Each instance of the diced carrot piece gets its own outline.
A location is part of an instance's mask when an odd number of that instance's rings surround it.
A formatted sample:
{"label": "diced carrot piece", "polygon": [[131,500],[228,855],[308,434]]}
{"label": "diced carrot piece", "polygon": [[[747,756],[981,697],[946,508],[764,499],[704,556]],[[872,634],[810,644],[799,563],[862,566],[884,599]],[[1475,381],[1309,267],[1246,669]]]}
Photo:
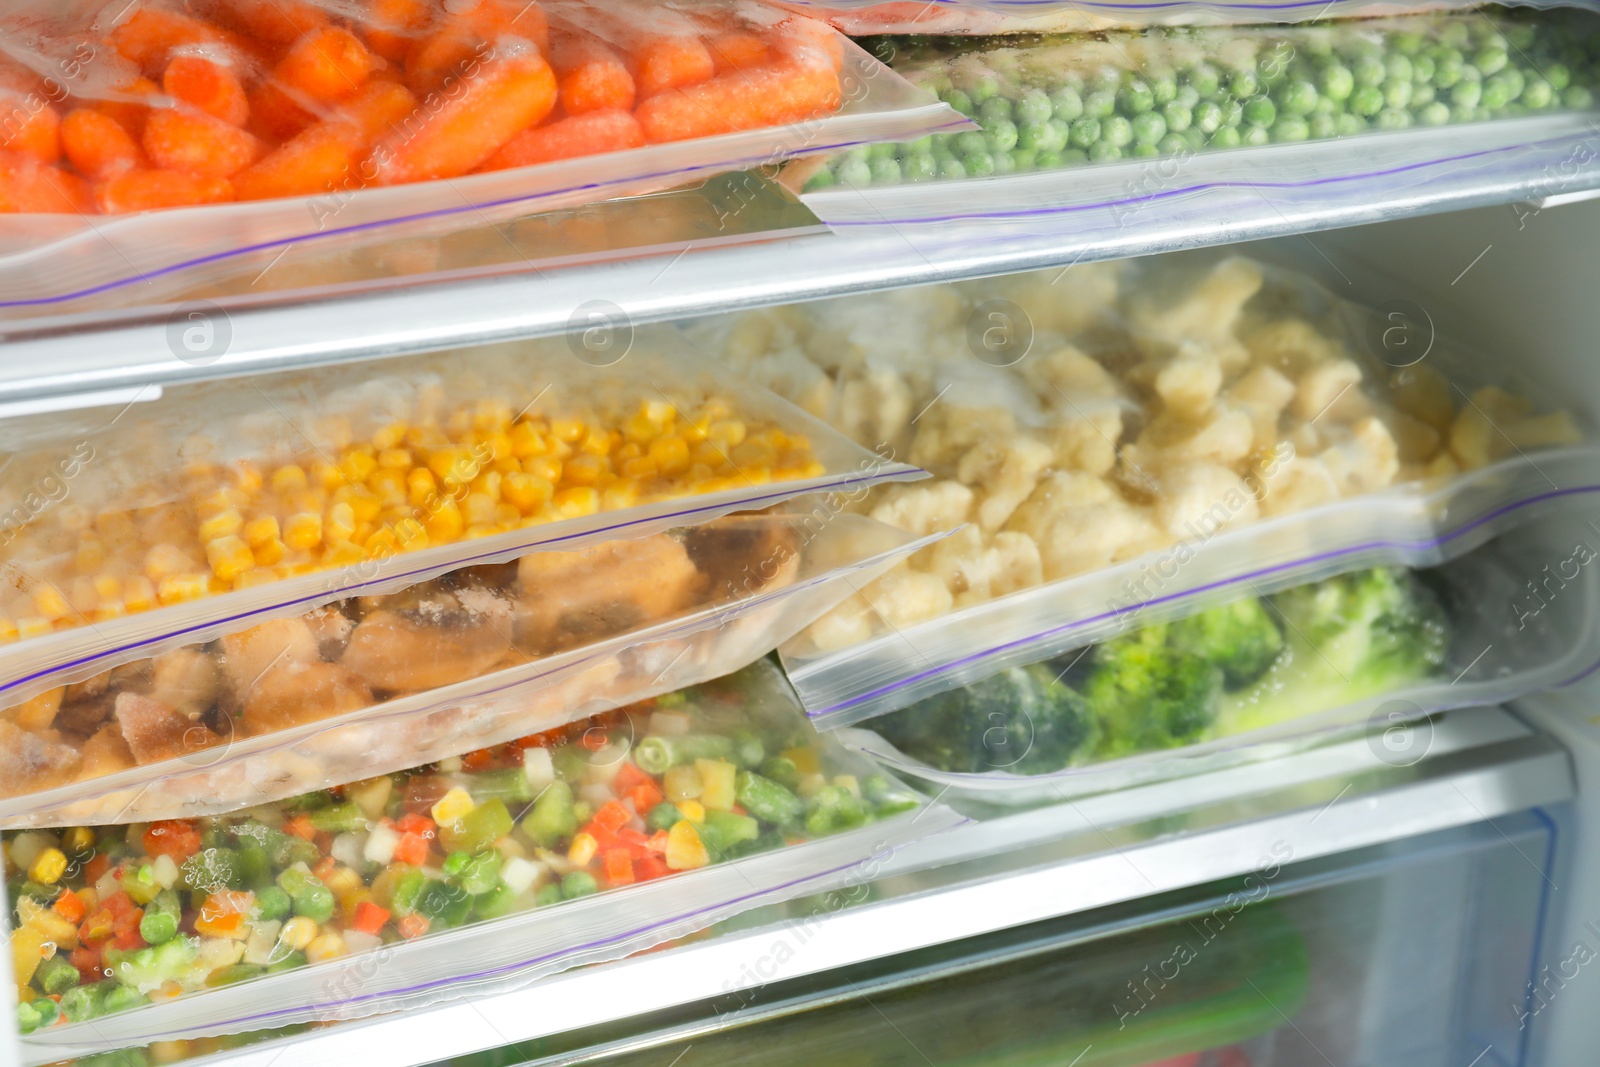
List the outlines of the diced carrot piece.
{"label": "diced carrot piece", "polygon": [[429,840],[415,833],[403,833],[396,845],[392,857],[394,862],[422,866],[427,862],[429,850]]}
{"label": "diced carrot piece", "polygon": [[318,120],[317,116],[290,96],[282,87],[269,80],[255,86],[248,93],[250,111],[249,128],[255,135],[271,142],[285,142]]}
{"label": "diced carrot piece", "polygon": [[396,63],[402,62],[413,41],[427,32],[433,21],[433,12],[426,0],[369,0],[364,20],[366,45],[375,53],[387,60]]}
{"label": "diced carrot piece", "polygon": [[77,923],[82,920],[86,912],[86,908],[82,898],[69,888],[64,890],[51,905],[52,910],[58,915],[70,922]]}
{"label": "diced carrot piece", "polygon": [[373,935],[378,934],[391,916],[391,912],[368,900],[362,900],[357,906],[351,924],[352,928]]}
{"label": "diced carrot piece", "polygon": [[244,88],[239,78],[227,67],[201,55],[180,53],[172,58],[163,75],[162,87],[166,93],[230,125],[242,127],[249,116],[249,107]]}
{"label": "diced carrot piece", "polygon": [[632,76],[619,55],[601,41],[587,34],[557,34],[551,43],[550,62],[558,77],[560,103],[567,115],[574,116],[594,111],[632,108],[635,98],[635,88]]}
{"label": "diced carrot piece", "polygon": [[648,778],[626,794],[634,801],[635,810],[641,813],[646,813],[664,800],[664,794],[660,786],[653,780]]}
{"label": "diced carrot piece", "polygon": [[11,98],[0,97],[0,149],[23,154],[47,164],[57,163],[61,157],[60,115],[49,103],[35,93],[25,97]]}
{"label": "diced carrot piece", "polygon": [[408,813],[397,822],[396,827],[403,833],[412,833],[427,839],[433,839],[436,835],[436,824],[428,816],[417,813]]}
{"label": "diced carrot piece", "polygon": [[631,816],[627,809],[616,800],[611,800],[602,805],[592,818],[592,823],[612,833],[620,829],[630,820]]}
{"label": "diced carrot piece", "polygon": [[378,184],[393,184],[459,175],[471,171],[522,130],[543,119],[554,107],[557,89],[553,72],[534,46],[510,37],[497,40],[493,58],[479,66],[475,74],[463,80],[461,93],[445,100],[433,113],[422,115],[415,127],[397,131],[374,147],[373,156]]}
{"label": "diced carrot piece", "polygon": [[739,30],[715,35],[706,42],[718,74],[731,70],[744,69],[766,63],[770,58],[770,50],[765,40],[756,35]]}
{"label": "diced carrot piece", "polygon": [[103,179],[121,171],[144,165],[143,153],[139,145],[120,123],[108,115],[86,108],[78,108],[69,113],[63,121],[61,131],[63,148],[68,159],[79,173],[96,180]]}
{"label": "diced carrot piece", "polygon": [[264,147],[260,141],[249,133],[210,115],[187,107],[155,108],[148,117],[142,140],[145,151],[154,165],[164,169],[181,170],[209,177],[230,177],[260,157]]}
{"label": "diced carrot piece", "polygon": [[183,14],[141,4],[139,10],[110,33],[109,40],[117,52],[140,66],[148,76],[155,77],[164,69],[171,53],[180,46],[206,44],[221,45],[242,56],[251,54],[252,49],[238,36],[208,22]]}
{"label": "diced carrot piece", "polygon": [[612,779],[611,784],[613,791],[622,796],[630,793],[641,784],[652,779],[633,762],[625,759]]}
{"label": "diced carrot piece", "polygon": [[613,886],[632,884],[635,880],[634,861],[631,855],[624,849],[610,849],[603,854],[603,870],[605,879],[608,885]]}
{"label": "diced carrot piece", "polygon": [[86,884],[92,884],[98,881],[110,867],[111,863],[110,857],[102,853],[92,858],[84,867],[84,879]]}
{"label": "diced carrot piece", "polygon": [[623,150],[644,145],[644,136],[632,112],[614,109],[590,112],[524,131],[516,136],[485,162],[480,169],[485,171],[512,168],[557,160]]}
{"label": "diced carrot piece", "polygon": [[338,867],[338,860],[330,855],[324,855],[318,862],[311,867],[312,872],[317,878],[327,880]]}
{"label": "diced carrot piece", "polygon": [[140,76],[134,81],[113,91],[107,98],[94,102],[92,109],[115,120],[132,136],[137,139],[141,136],[149,111],[149,105],[143,101],[160,92],[160,87],[150,79]]}
{"label": "diced carrot piece", "polygon": [[656,879],[671,872],[661,855],[652,855],[634,859],[633,871],[637,881],[646,881]]}
{"label": "diced carrot piece", "polygon": [[105,977],[102,967],[102,944],[94,944],[80,943],[79,947],[72,950],[68,957],[70,963],[79,970],[81,982],[89,983],[98,982]]}
{"label": "diced carrot piece", "polygon": [[281,47],[292,43],[326,25],[329,18],[316,6],[303,0],[232,0],[227,6],[232,20],[251,36]]}
{"label": "diced carrot piece", "polygon": [[175,819],[155,822],[148,827],[142,837],[141,842],[147,854],[153,857],[166,856],[180,864],[198,852],[202,843],[198,827],[190,820]]}
{"label": "diced carrot piece", "polygon": [[644,101],[634,112],[647,141],[655,144],[800,121],[832,113],[842,105],[839,77],[831,68],[801,67],[788,63],[777,63],[730,73],[698,85],[671,90]]}
{"label": "diced carrot piece", "polygon": [[273,78],[276,84],[291,94],[299,93],[316,101],[332,102],[351,96],[363,85],[375,65],[375,58],[355,35],[342,28],[327,26],[308,33],[293,45],[274,69]]}
{"label": "diced carrot piece", "polygon": [[291,818],[285,826],[285,830],[289,833],[309,841],[315,839],[317,832],[316,828],[308,816],[301,814]]}
{"label": "diced carrot piece", "polygon": [[702,41],[693,36],[673,36],[651,39],[634,50],[635,86],[640,100],[669,89],[699,84],[713,77],[715,73],[715,64],[711,54]]}

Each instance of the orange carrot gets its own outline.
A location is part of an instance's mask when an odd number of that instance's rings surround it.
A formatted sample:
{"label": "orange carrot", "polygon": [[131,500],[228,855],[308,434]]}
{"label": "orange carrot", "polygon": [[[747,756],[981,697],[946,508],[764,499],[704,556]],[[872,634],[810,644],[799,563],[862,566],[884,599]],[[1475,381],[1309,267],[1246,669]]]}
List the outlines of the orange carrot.
{"label": "orange carrot", "polygon": [[209,177],[226,178],[254,162],[262,152],[263,144],[247,132],[203,112],[187,107],[154,108],[147,121],[142,140],[146,153],[157,168],[186,171]]}
{"label": "orange carrot", "polygon": [[559,98],[564,111],[570,116],[609,109],[631,109],[635,99],[635,88],[631,74],[617,53],[592,35],[579,33],[557,33],[552,40],[550,62],[558,77]]}
{"label": "orange carrot", "polygon": [[547,52],[550,44],[548,23],[544,13],[533,0],[477,0],[476,4],[460,13],[460,21],[483,38],[491,40],[506,33],[534,42],[542,52]]}
{"label": "orange carrot", "polygon": [[129,84],[118,87],[109,98],[94,102],[93,109],[115,120],[130,134],[136,138],[142,135],[149,108],[148,104],[140,102],[161,91],[159,85],[147,78],[140,76]]}
{"label": "orange carrot", "polygon": [[369,145],[380,137],[388,135],[389,131],[418,108],[418,101],[409,90],[397,82],[372,80],[354,97],[337,107],[337,117],[352,123],[359,129]]}
{"label": "orange carrot", "polygon": [[461,82],[461,91],[454,96],[429,101],[414,127],[397,131],[374,147],[373,160],[377,184],[387,185],[463,174],[478,166],[516,134],[544,118],[554,107],[557,89],[554,73],[533,45],[506,36],[495,43],[493,57],[468,72]]}
{"label": "orange carrot", "polygon": [[672,90],[647,99],[635,111],[646,141],[654,143],[682,140],[804,120],[835,112],[842,102],[838,75],[832,69],[777,63],[723,75],[701,84]]}
{"label": "orange carrot", "polygon": [[226,6],[233,22],[252,37],[281,47],[292,43],[328,24],[327,16],[315,6],[302,0],[232,0]]}
{"label": "orange carrot", "polygon": [[311,126],[234,177],[233,184],[239,201],[309,195],[363,184],[355,168],[375,140],[416,108],[416,100],[405,88],[393,82],[374,82],[357,94],[337,116]]}
{"label": "orange carrot", "polygon": [[843,69],[843,38],[822,21],[796,16],[783,23],[783,36],[777,46],[778,57],[800,67],[826,66],[837,74]]}
{"label": "orange carrot", "polygon": [[202,20],[178,13],[142,5],[137,12],[111,32],[109,40],[117,52],[142,67],[147,75],[155,77],[163,70],[172,51],[184,45],[212,44],[222,45],[241,56],[249,54],[253,51],[246,42],[235,34]]}
{"label": "orange carrot", "polygon": [[369,0],[364,24],[367,28],[365,34],[367,46],[375,53],[387,60],[396,63],[402,62],[413,41],[426,33],[432,22],[432,12],[426,0]]}
{"label": "orange carrot", "polygon": [[272,80],[254,86],[248,93],[250,116],[248,127],[252,133],[270,142],[279,143],[286,141],[316,121],[316,116]]}
{"label": "orange carrot", "polygon": [[44,163],[53,164],[59,160],[61,153],[59,113],[38,94],[30,94],[25,96],[0,96],[0,150],[7,150],[30,156]]}
{"label": "orange carrot", "polygon": [[491,50],[490,43],[458,22],[437,30],[412,42],[406,54],[404,65],[406,77],[413,91],[423,95],[437,91],[448,81],[461,78],[463,72],[486,58]]}
{"label": "orange carrot", "polygon": [[248,118],[249,108],[244,88],[239,79],[229,68],[200,55],[179,53],[171,59],[163,75],[162,85],[165,92],[233,126],[243,126]]}
{"label": "orange carrot", "polygon": [[480,170],[496,170],[638,147],[645,142],[638,123],[629,111],[613,109],[586,113],[527,130],[512,139],[484,163]]}
{"label": "orange carrot", "polygon": [[123,170],[144,166],[143,154],[138,142],[112,117],[88,108],[76,108],[62,122],[61,133],[63,148],[66,156],[79,173],[96,180],[106,178]]}
{"label": "orange carrot", "polygon": [[87,184],[75,175],[22,153],[0,152],[0,213],[88,213],[93,211],[93,201]]}
{"label": "orange carrot", "polygon": [[375,58],[353,34],[344,29],[328,26],[310,32],[293,45],[273,70],[273,80],[292,95],[299,93],[313,100],[330,102],[347,98],[359,89],[373,69]]}
{"label": "orange carrot", "polygon": [[704,43],[694,36],[665,36],[646,41],[633,50],[634,80],[639,98],[644,99],[666,90],[700,83],[712,78],[715,73],[715,63]]}
{"label": "orange carrot", "polygon": [[96,199],[102,213],[113,214],[191,205],[223,202],[233,199],[232,187],[227,180],[171,170],[132,169],[124,171],[98,184],[96,188]]}
{"label": "orange carrot", "polygon": [[770,51],[766,42],[761,37],[743,31],[731,31],[713,36],[706,43],[719,74],[731,70],[744,69],[766,63],[770,57]]}

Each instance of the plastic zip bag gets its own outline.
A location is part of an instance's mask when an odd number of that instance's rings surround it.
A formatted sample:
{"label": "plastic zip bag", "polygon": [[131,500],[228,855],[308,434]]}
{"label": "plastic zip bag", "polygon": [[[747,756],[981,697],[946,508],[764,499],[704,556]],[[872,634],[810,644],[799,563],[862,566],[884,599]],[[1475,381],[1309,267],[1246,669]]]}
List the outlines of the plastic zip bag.
{"label": "plastic zip bag", "polygon": [[[910,46],[896,65],[976,119],[983,132],[941,134],[906,144],[855,149],[829,162],[809,161],[792,166],[792,182],[807,189],[806,203],[831,225],[912,225],[967,221],[1001,242],[1011,228],[1070,227],[1076,239],[1124,240],[1129,227],[1157,230],[1196,217],[1183,208],[1200,193],[1250,192],[1244,215],[1206,202],[1202,212],[1243,222],[1271,204],[1332,213],[1425,183],[1432,194],[1448,195],[1437,179],[1480,180],[1484,167],[1539,183],[1561,180],[1566,171],[1545,172],[1540,147],[1559,157],[1592,138],[1598,70],[1589,56],[1600,22],[1595,13],[1567,11],[1516,19],[1480,13],[1401,17],[1301,27],[1145,31],[1101,36]],[[1366,148],[1350,152],[1355,136]]]}
{"label": "plastic zip bag", "polygon": [[1555,522],[1523,527],[1451,563],[1415,571],[1392,567],[1347,572],[1274,592],[1245,581],[1178,601],[1152,626],[1144,618],[1109,641],[1004,671],[897,711],[839,735],[890,767],[942,788],[941,796],[1001,805],[1045,803],[1266,759],[1360,729],[1380,759],[1409,766],[1426,756],[1431,732],[1423,717],[1452,708],[1509,701],[1535,691],[1572,683],[1600,668],[1600,633],[1595,622],[1600,586],[1592,565],[1600,554],[1593,528],[1569,515]]}
{"label": "plastic zip bag", "polygon": [[150,297],[191,285],[214,263],[236,272],[270,259],[292,244],[347,248],[375,239],[436,234],[607,198],[663,189],[700,177],[887,137],[913,136],[962,122],[823,25],[752,0],[706,5],[615,0],[532,4],[485,0],[463,5],[397,0],[382,17],[352,17],[346,3],[146,4],[119,14],[37,2],[7,13],[0,88],[20,117],[0,156],[0,307],[52,307],[137,283]]}
{"label": "plastic zip bag", "polygon": [[[560,969],[617,958],[692,932],[749,907],[842,885],[910,840],[958,825],[962,819],[920,798],[808,728],[774,663],[762,662],[728,678],[455,760],[208,820],[10,835],[10,856],[22,868],[62,866],[52,881],[25,885],[15,938],[45,934],[96,946],[102,918],[130,948],[102,947],[109,984],[61,992],[68,1022],[31,1027],[29,1063],[184,1036],[230,1033],[317,1019],[348,1019],[518,986]],[[99,889],[70,938],[45,903]],[[58,964],[19,979],[39,990],[67,982]],[[205,890],[205,902],[191,908],[178,889]],[[143,902],[136,936],[124,915]]]}
{"label": "plastic zip bag", "polygon": [[475,568],[396,596],[345,601],[299,618],[281,619],[108,674],[6,712],[5,784],[14,795],[0,800],[0,823],[8,826],[130,822],[218,813],[481,747],[725,674],[759,657],[926,542],[824,502],[809,513],[733,517],[668,536],[605,543],[585,552],[526,555],[515,567]]}
{"label": "plastic zip bag", "polygon": [[1089,640],[1199,590],[1238,580],[1292,585],[1334,557],[1345,567],[1438,562],[1600,484],[1600,456],[1568,416],[1534,389],[1539,404],[1482,382],[1485,371],[1517,390],[1516,375],[1421,336],[1422,321],[1345,304],[1289,272],[1266,271],[1246,259],[1206,255],[1166,257],[804,305],[698,324],[702,343],[721,345],[736,365],[887,454],[905,455],[934,473],[930,482],[875,491],[860,509],[914,533],[962,527],[784,645],[784,662],[811,715],[833,725],[852,723]]}
{"label": "plastic zip bag", "polygon": [[569,549],[701,523],[737,510],[759,509],[806,493],[848,491],[883,478],[914,476],[914,469],[871,455],[765,391],[734,382],[683,351],[675,335],[660,332],[613,340],[621,349],[593,355],[573,338],[439,354],[393,362],[378,376],[359,366],[173,389],[149,405],[9,419],[0,435],[14,455],[0,500],[0,531],[8,589],[0,622],[0,703],[9,704],[131,661],[349,597],[390,594],[464,566],[495,564],[541,549]]}

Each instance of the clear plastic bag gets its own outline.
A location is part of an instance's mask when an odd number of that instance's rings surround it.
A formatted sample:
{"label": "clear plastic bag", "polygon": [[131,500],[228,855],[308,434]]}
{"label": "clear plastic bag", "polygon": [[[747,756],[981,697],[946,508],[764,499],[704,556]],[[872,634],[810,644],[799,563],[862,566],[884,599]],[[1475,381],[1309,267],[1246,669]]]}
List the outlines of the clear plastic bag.
{"label": "clear plastic bag", "polygon": [[876,139],[913,136],[962,121],[828,28],[756,0],[660,4],[636,0],[443,3],[439,0],[388,0],[377,13],[334,0],[175,2],[113,11],[35,1],[9,10],[0,25],[0,92],[18,118],[0,144],[0,308],[51,308],[136,284],[149,300],[204,280],[206,270],[242,271],[295,245],[343,249],[393,237],[435,235],[544,210],[672,187],[699,177]]}
{"label": "clear plastic bag", "polygon": [[1406,766],[1425,757],[1432,730],[1419,719],[1452,708],[1498,703],[1579,680],[1600,667],[1600,583],[1592,563],[1600,556],[1600,541],[1582,520],[1594,507],[1589,504],[1551,522],[1521,527],[1464,557],[1420,571],[1391,567],[1353,571],[1280,590],[1240,583],[1188,597],[1129,629],[1110,640],[998,673],[840,733],[842,740],[874,755],[887,767],[930,783],[947,798],[1003,805],[1047,803],[1266,759],[1352,731],[1363,732],[1379,758]]}
{"label": "clear plastic bag", "polygon": [[300,617],[280,618],[104,674],[5,711],[0,826],[135,822],[218,813],[489,745],[729,673],[773,648],[924,542],[823,501],[811,513],[735,516],[690,529],[567,552],[538,552],[506,565],[470,568],[395,595],[346,599]]}
{"label": "clear plastic bag", "polygon": [[[97,952],[112,977],[89,987],[48,961],[18,980],[36,993],[60,992],[61,1005],[48,1022],[22,1008],[29,1063],[166,1039],[246,1031],[298,1022],[362,1017],[520,985],[567,967],[617,958],[685,935],[747,908],[860,880],[904,842],[958,825],[962,819],[920,798],[809,728],[775,664],[765,660],[727,678],[463,757],[213,819],[7,835],[12,863],[54,876],[23,885],[13,938],[51,937],[63,962]],[[61,925],[80,904],[82,920]]]}
{"label": "clear plastic bag", "polygon": [[[1442,198],[1449,193],[1439,180],[1476,179],[1489,167],[1529,182],[1559,181],[1565,170],[1547,173],[1541,147],[1559,160],[1588,142],[1600,78],[1600,16],[1588,11],[1549,11],[1516,15],[1458,12],[1304,26],[1169,30],[1037,39],[883,43],[901,71],[974,117],[983,131],[942,134],[895,146],[863,147],[833,158],[796,163],[790,181],[807,189],[806,203],[830,225],[911,227],[967,221],[1000,242],[1009,230],[1059,226],[1077,237],[1116,245],[1132,229],[1190,226],[1201,216],[1242,224],[1262,211],[1318,209],[1326,216],[1419,186]],[[1196,195],[1221,196],[1234,189],[1250,195],[1243,214]]]}
{"label": "clear plastic bag", "polygon": [[0,438],[14,455],[0,499],[0,531],[8,586],[0,617],[0,702],[8,705],[112,667],[345,598],[391,594],[460,567],[499,563],[542,549],[567,550],[694,525],[737,510],[760,509],[805,493],[847,491],[883,478],[912,476],[914,469],[873,456],[763,390],[740,384],[685,351],[674,335],[657,331],[595,357],[577,338],[445,353],[390,362],[380,375],[360,366],[218,382],[169,391],[153,404],[6,420]]}
{"label": "clear plastic bag", "polygon": [[784,662],[809,711],[820,722],[847,724],[1083,643],[1196,593],[1244,579],[1276,588],[1306,580],[1333,559],[1343,568],[1440,562],[1600,484],[1600,456],[1554,398],[1518,380],[1517,373],[1422,332],[1420,315],[1347,305],[1291,273],[1272,271],[1237,256],[1166,257],[809,304],[696,325],[702,343],[721,345],[736,365],[862,440],[928,468],[932,481],[874,491],[860,509],[916,534],[961,527],[784,645]]}

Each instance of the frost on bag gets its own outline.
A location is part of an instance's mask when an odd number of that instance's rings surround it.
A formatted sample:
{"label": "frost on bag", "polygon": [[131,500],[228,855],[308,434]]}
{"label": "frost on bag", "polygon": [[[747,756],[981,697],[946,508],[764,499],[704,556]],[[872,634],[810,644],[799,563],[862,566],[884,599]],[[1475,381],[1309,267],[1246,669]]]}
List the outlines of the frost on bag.
{"label": "frost on bag", "polygon": [[506,563],[465,568],[394,594],[346,598],[297,617],[283,617],[104,672],[8,709],[1,720],[0,823],[9,826],[143,821],[224,811],[491,744],[726,673],[759,658],[919,545],[912,537],[821,498],[811,512],[729,516],[703,525],[578,549],[537,551]]}
{"label": "frost on bag", "polygon": [[[0,308],[44,307],[132,284],[182,287],[171,275],[223,259],[234,272],[295,242],[348,246],[375,239],[441,233],[545,210],[667,188],[694,178],[866,140],[910,136],[962,121],[823,25],[753,0],[706,4],[607,0],[468,0],[388,0],[368,6],[325,0],[183,0],[100,7],[30,1],[0,14],[0,96],[13,116],[0,136]],[[180,215],[141,215],[159,209],[191,209]]]}
{"label": "frost on bag", "polygon": [[1447,708],[1498,703],[1581,678],[1600,665],[1600,633],[1595,622],[1600,542],[1576,513],[1549,524],[1519,529],[1461,559],[1428,570],[1391,567],[1357,570],[1258,597],[1245,582],[1235,585],[1222,603],[1023,666],[1012,667],[883,716],[843,734],[890,766],[990,804],[1042,802],[1229,766],[1359,729],[1378,747],[1390,730]]}
{"label": "frost on bag", "polygon": [[16,1010],[31,1053],[41,1059],[172,1038],[367,1015],[516,986],[565,967],[617,958],[684,935],[751,906],[829,889],[866,861],[957,821],[811,730],[775,664],[765,660],[729,677],[450,759],[212,818],[7,834],[9,861],[22,882],[14,905],[12,945],[54,943],[54,956],[15,951],[17,984],[33,995]]}
{"label": "frost on bag", "polygon": [[1349,568],[1381,561],[1388,542],[1440,540],[1437,551],[1456,553],[1483,539],[1499,509],[1539,503],[1548,489],[1533,463],[1564,489],[1592,483],[1593,457],[1568,414],[1535,405],[1469,373],[1444,378],[1445,346],[1420,362],[1404,351],[1362,352],[1375,317],[1332,300],[1300,279],[1237,257],[1169,257],[817,303],[702,323],[696,328],[736,366],[882,452],[907,458],[935,475],[920,485],[877,489],[861,507],[880,520],[917,533],[955,529],[784,647],[785,661],[810,713],[838,723],[877,714],[974,679],[961,673],[1037,659],[1046,648],[1083,642],[1083,627],[1116,628],[1127,614],[1258,567],[1257,581],[1293,581],[1292,569],[1336,552]]}

